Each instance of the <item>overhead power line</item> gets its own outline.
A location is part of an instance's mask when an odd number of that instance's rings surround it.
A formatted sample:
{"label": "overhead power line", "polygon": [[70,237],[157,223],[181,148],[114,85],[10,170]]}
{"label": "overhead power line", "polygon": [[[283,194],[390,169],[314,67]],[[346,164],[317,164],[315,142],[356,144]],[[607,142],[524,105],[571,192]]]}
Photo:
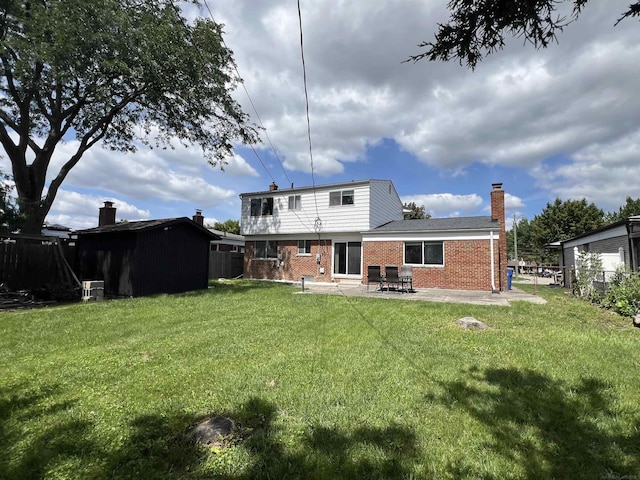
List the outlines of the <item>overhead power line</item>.
{"label": "overhead power line", "polygon": [[[283,162],[279,156],[268,134],[267,130],[262,121],[256,107],[235,63],[233,61],[233,67],[238,77],[257,119],[260,126],[262,127],[271,149],[281,168],[289,184],[293,185],[284,167]],[[209,13],[211,20],[216,24],[211,8],[210,8],[207,0],[204,0],[204,4]],[[252,149],[262,165],[266,169],[265,165],[255,149]],[[225,48],[229,49],[223,37],[220,37]],[[273,177],[267,170],[267,172],[274,182]]]}
{"label": "overhead power line", "polygon": [[307,84],[306,66],[305,62],[304,51],[303,32],[300,3],[300,0],[297,1],[300,36],[300,46],[303,75],[303,80],[305,97],[305,101],[307,125],[307,132],[308,138],[312,183],[316,212],[317,217],[315,223],[315,228],[319,235],[319,233],[322,227],[322,223],[319,214],[317,200],[314,169],[313,154],[310,123],[309,102]]}

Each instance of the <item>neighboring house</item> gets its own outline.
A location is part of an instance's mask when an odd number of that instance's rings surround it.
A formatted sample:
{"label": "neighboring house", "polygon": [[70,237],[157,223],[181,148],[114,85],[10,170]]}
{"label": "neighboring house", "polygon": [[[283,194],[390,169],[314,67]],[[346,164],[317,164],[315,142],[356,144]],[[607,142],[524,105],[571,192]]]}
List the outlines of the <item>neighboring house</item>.
{"label": "neighboring house", "polygon": [[42,228],[41,232],[43,236],[56,237],[65,239],[69,239],[71,235],[71,228],[62,225],[56,224],[45,224]]}
{"label": "neighboring house", "polygon": [[164,293],[176,293],[207,288],[210,242],[219,238],[201,225],[197,219],[192,220],[186,217],[166,219],[115,223],[115,209],[111,202],[105,202],[105,206],[100,209],[100,222],[97,228],[76,231],[80,280],[105,280],[104,292],[106,296],[117,297],[143,296]]}
{"label": "neighboring house", "polygon": [[504,191],[501,184],[494,184],[491,194],[491,216],[416,220],[403,220],[403,205],[392,183],[387,180],[364,180],[311,187],[282,189],[273,184],[268,191],[242,194],[241,232],[245,237],[245,278],[298,281],[303,277],[313,281],[334,282],[353,281],[367,283],[367,266],[380,265],[384,274],[385,266],[411,265],[413,269],[413,287],[418,288],[446,288],[476,290],[501,290],[506,284],[507,251],[504,224]]}
{"label": "neighboring house", "polygon": [[243,236],[209,228],[209,231],[220,237],[216,240],[212,240],[210,244],[209,275],[209,279],[230,278],[237,278],[243,276],[244,265],[243,265],[245,245],[245,240]]}
{"label": "neighboring house", "polygon": [[211,251],[244,253],[245,241],[244,236],[209,228],[208,230],[219,237],[219,239],[211,241]]}
{"label": "neighboring house", "polygon": [[561,267],[570,270],[576,266],[576,259],[580,252],[592,252],[600,254],[604,271],[615,271],[618,266],[625,266],[633,271],[640,271],[640,216],[634,216],[560,242],[561,252],[560,257]]}

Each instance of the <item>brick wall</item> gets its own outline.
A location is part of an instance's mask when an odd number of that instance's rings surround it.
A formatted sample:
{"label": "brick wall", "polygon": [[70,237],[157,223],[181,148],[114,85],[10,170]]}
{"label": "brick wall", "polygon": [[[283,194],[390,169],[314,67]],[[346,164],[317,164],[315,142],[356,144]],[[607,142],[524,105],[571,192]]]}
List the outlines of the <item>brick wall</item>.
{"label": "brick wall", "polygon": [[[444,242],[444,267],[413,266],[413,287],[418,288],[434,288],[490,291],[492,287],[491,282],[490,248],[488,240],[449,240]],[[386,265],[402,266],[403,262],[403,256],[404,242],[365,242],[363,256],[365,260],[363,279],[363,283],[366,283],[366,273],[368,265],[380,265],[383,275]],[[496,288],[498,288],[498,272],[496,259]],[[497,252],[498,241],[494,241],[494,248]]]}
{"label": "brick wall", "polygon": [[506,238],[505,215],[505,205],[504,201],[505,193],[502,187],[502,183],[492,183],[493,190],[491,192],[491,217],[499,222],[499,234],[500,238],[495,254],[497,258],[496,269],[496,289],[505,290],[507,285],[507,267],[508,259]]}
{"label": "brick wall", "polygon": [[[311,255],[298,255],[298,240],[278,240],[278,251],[279,259],[253,259],[255,243],[251,241],[246,242],[245,246],[244,267],[244,274],[245,278],[294,281],[300,281],[303,276],[313,276],[315,281],[322,282],[331,282],[331,240],[311,241]],[[320,254],[320,264],[317,264],[316,254]],[[320,273],[323,267],[325,273]]]}
{"label": "brick wall", "polygon": [[[434,288],[488,291],[492,290],[491,279],[490,252],[489,240],[444,240],[444,267],[427,267],[413,266],[413,284],[415,288]],[[298,244],[296,240],[278,241],[279,261],[253,258],[254,242],[246,242],[244,260],[245,264],[244,273],[245,278],[293,281],[300,281],[303,276],[313,276],[315,281],[324,282],[331,282],[331,241],[312,241],[311,255],[298,255]],[[362,282],[366,283],[367,269],[368,265],[380,265],[383,274],[386,265],[403,266],[404,242],[363,242],[363,269]],[[495,261],[494,265],[496,289],[500,287],[498,277],[499,267],[497,257],[498,241],[494,239]],[[321,264],[316,263],[316,253],[321,253]],[[324,274],[320,273],[320,267],[324,268]]]}

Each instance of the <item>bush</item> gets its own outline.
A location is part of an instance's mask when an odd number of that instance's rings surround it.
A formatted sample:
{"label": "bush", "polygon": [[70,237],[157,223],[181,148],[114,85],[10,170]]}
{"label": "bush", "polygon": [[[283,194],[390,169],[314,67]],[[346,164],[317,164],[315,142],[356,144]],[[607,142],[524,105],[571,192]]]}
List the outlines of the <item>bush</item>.
{"label": "bush", "polygon": [[575,276],[573,280],[573,292],[575,296],[597,303],[601,300],[600,294],[596,288],[595,283],[602,274],[602,262],[600,254],[587,252],[582,251],[576,259],[576,265]]}
{"label": "bush", "polygon": [[611,279],[609,288],[602,302],[604,306],[611,309],[624,316],[632,317],[640,313],[640,272],[633,273],[623,270],[618,270]]}

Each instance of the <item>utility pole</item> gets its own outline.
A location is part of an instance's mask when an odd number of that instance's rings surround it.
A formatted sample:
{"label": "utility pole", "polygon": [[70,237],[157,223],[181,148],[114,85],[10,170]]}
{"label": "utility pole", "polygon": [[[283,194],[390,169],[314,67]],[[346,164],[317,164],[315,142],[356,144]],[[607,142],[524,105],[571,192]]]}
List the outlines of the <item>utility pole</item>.
{"label": "utility pole", "polygon": [[514,244],[515,266],[515,278],[518,278],[519,270],[519,262],[517,246],[517,231],[516,214],[514,213],[513,229],[514,237]]}

